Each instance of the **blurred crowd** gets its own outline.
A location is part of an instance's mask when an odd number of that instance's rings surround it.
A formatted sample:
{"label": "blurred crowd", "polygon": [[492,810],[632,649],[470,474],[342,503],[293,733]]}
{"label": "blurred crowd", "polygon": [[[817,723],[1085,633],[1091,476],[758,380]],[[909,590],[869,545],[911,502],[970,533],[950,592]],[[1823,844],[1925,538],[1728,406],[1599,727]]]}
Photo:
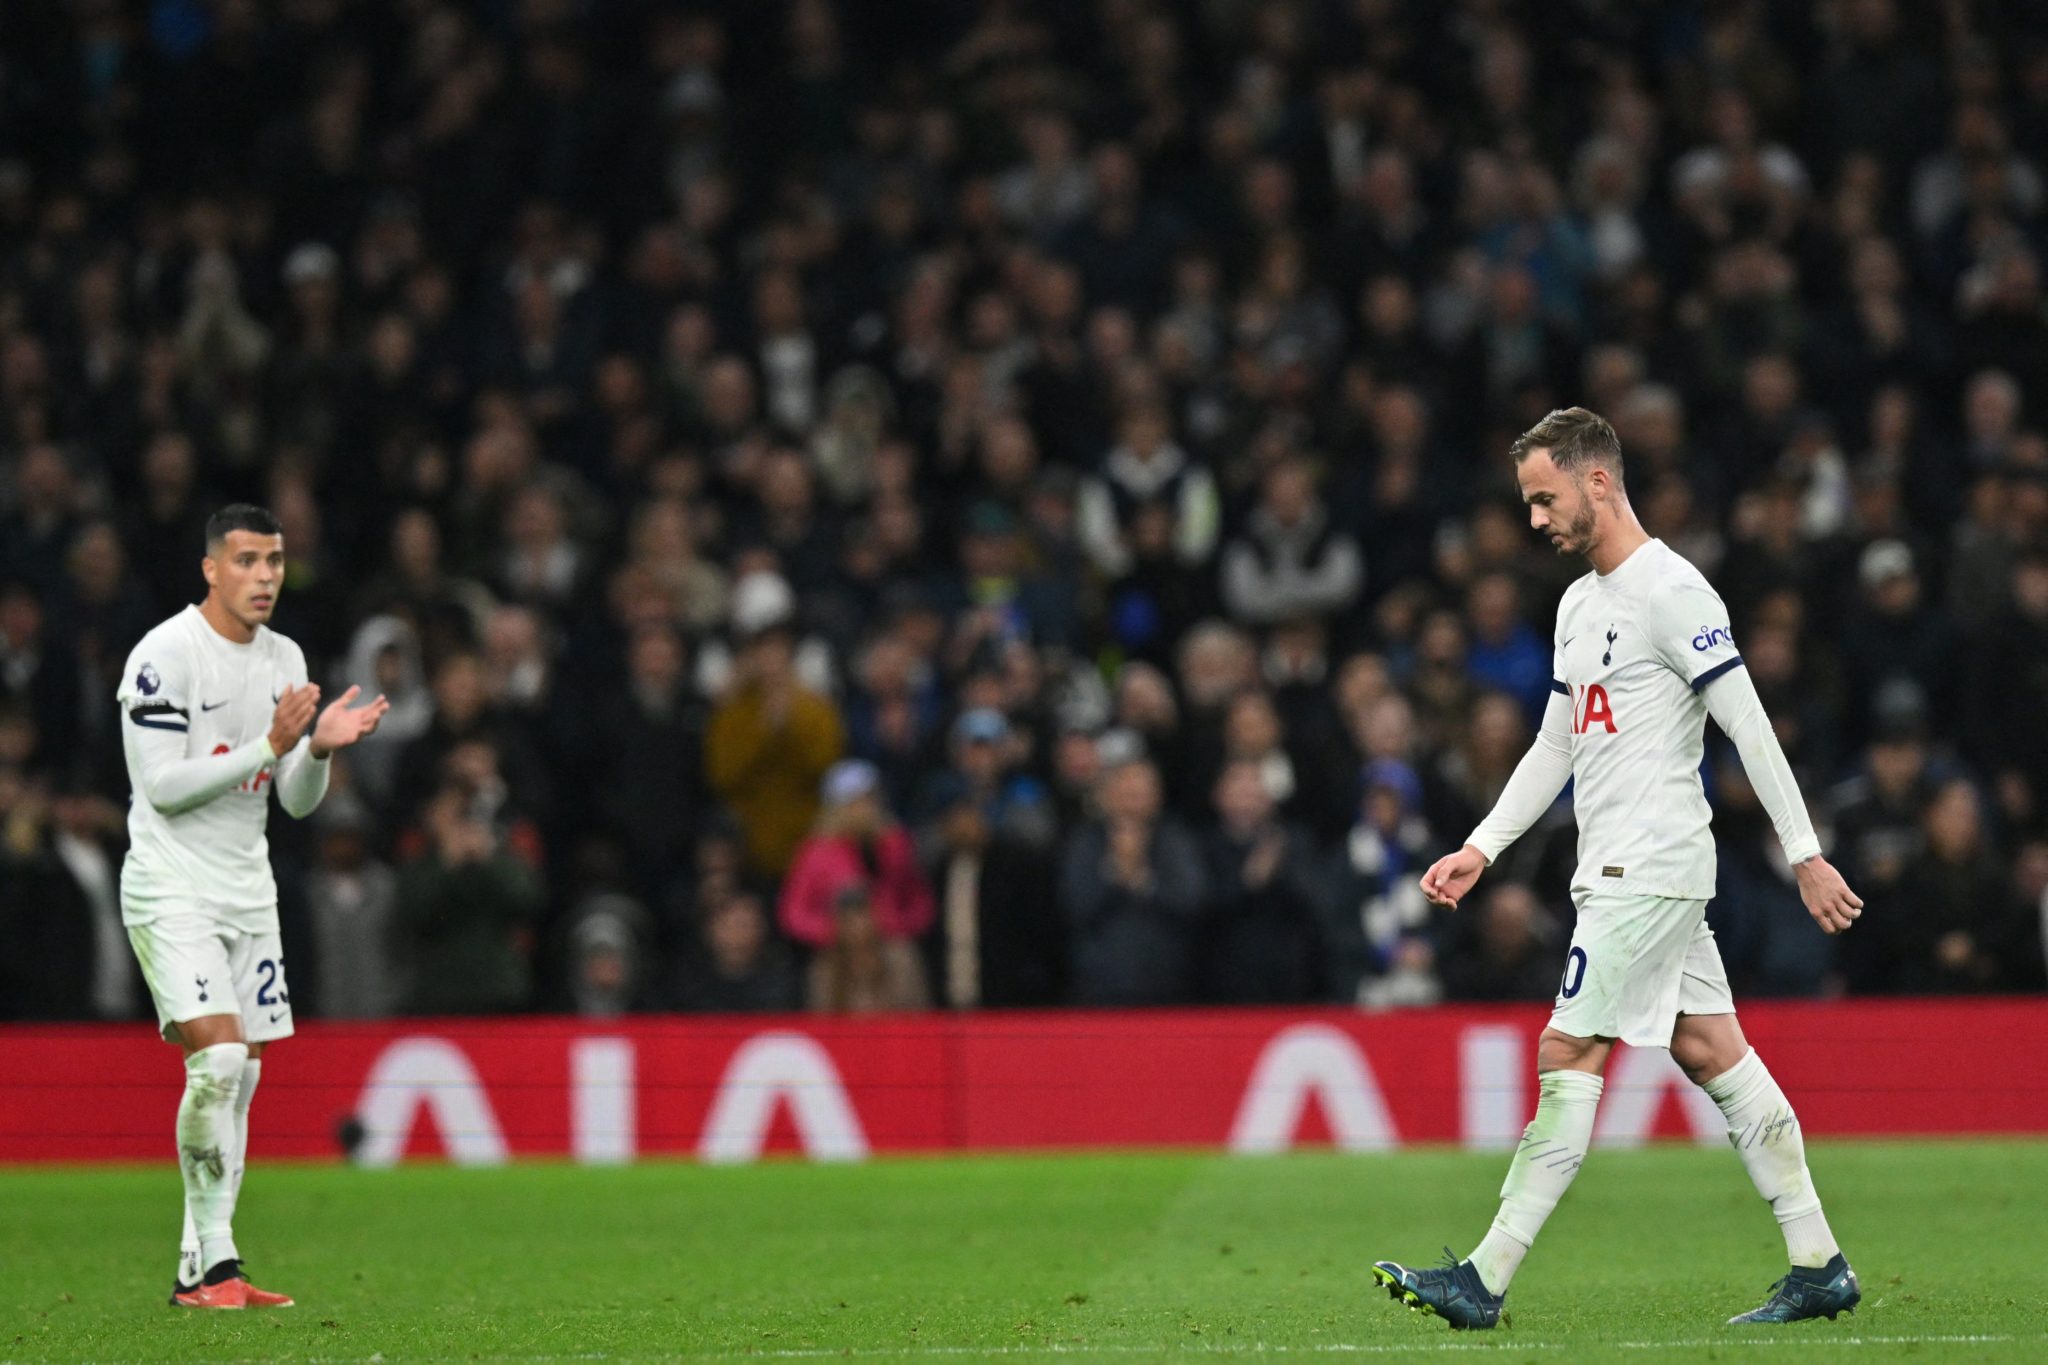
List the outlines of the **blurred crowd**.
{"label": "blurred crowd", "polygon": [[296,1002],[307,1013],[958,1008],[1077,1004],[1548,999],[1571,925],[1569,800],[1512,849],[1455,916],[1424,904],[1415,877],[1490,808],[1542,713],[1554,602],[1575,573],[1528,532],[1505,451],[1547,409],[1583,402],[1615,421],[1643,521],[1714,580],[1832,855],[1868,908],[1840,941],[1813,928],[1736,760],[1708,745],[1721,865],[1711,919],[1739,995],[2040,990],[2048,887],[2048,9],[2011,0],[904,0],[8,0],[0,16],[0,1016],[128,1018],[148,1011],[117,918],[126,795],[113,675],[140,634],[199,595],[202,520],[233,498],[275,510],[290,563],[278,617],[331,695],[356,682],[393,703],[311,821],[270,820]]}

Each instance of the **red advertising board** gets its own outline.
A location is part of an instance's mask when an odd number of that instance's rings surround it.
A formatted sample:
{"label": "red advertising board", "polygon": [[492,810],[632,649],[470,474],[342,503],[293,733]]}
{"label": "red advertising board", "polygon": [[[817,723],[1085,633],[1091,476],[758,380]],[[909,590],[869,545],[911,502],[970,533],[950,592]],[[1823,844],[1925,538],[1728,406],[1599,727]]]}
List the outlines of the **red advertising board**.
{"label": "red advertising board", "polygon": [[[1107,1147],[1192,1147],[1261,1153],[1317,1143],[1367,1151],[1423,1142],[1509,1147],[1534,1108],[1534,1045],[1548,1011],[1540,1006],[1387,1012],[1229,1010],[866,1017],[411,1020],[372,1024],[310,1022],[267,1057],[254,1143],[263,1157],[338,1157],[353,1138],[355,1159],[375,1165],[424,1156],[485,1165],[522,1155],[565,1155],[594,1163],[673,1154],[729,1162],[787,1150],[822,1159],[859,1159],[871,1153]],[[1815,1136],[2048,1132],[2048,1062],[2036,1042],[2048,1029],[2048,999],[1751,1004],[1741,1021]],[[0,1161],[152,1160],[168,1155],[182,1075],[176,1054],[140,1026],[3,1026],[0,1038],[9,1062],[9,1102],[0,1108]],[[1617,1146],[1660,1136],[1720,1142],[1720,1115],[1659,1050],[1622,1050],[1610,1067],[1595,1141]]]}

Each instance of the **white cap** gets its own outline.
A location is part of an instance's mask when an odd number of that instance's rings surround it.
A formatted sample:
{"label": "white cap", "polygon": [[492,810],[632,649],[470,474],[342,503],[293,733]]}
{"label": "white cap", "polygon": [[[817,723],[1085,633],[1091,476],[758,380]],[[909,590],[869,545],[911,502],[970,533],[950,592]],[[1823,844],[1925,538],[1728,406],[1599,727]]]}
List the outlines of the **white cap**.
{"label": "white cap", "polygon": [[340,274],[340,259],[332,248],[321,242],[311,241],[296,246],[287,258],[283,270],[284,281],[290,286],[314,279],[335,279]]}
{"label": "white cap", "polygon": [[790,622],[795,613],[795,597],[787,582],[778,574],[757,570],[742,577],[734,588],[731,605],[731,625],[741,636],[750,636]]}
{"label": "white cap", "polygon": [[1859,564],[1859,576],[1865,588],[1874,588],[1894,578],[1911,575],[1915,570],[1911,548],[1900,540],[1887,539],[1874,542],[1864,551]]}
{"label": "white cap", "polygon": [[879,789],[879,772],[872,763],[858,759],[847,759],[834,764],[822,779],[820,795],[824,805],[835,807],[874,793]]}

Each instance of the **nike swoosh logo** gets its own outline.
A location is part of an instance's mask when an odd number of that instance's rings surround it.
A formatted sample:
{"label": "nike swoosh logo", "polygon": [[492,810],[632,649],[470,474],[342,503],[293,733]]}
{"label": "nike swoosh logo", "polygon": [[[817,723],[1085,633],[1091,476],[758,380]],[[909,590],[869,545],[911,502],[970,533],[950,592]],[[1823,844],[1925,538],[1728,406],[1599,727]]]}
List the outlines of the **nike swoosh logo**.
{"label": "nike swoosh logo", "polygon": [[285,1015],[284,1011],[272,1013],[268,1016],[269,1022],[273,1024],[281,1020]]}
{"label": "nike swoosh logo", "polygon": [[278,703],[281,699],[281,691],[273,694],[272,700],[274,704]]}
{"label": "nike swoosh logo", "polygon": [[1568,647],[1573,640],[1576,639],[1576,635],[1572,637],[1566,637],[1562,644],[1561,648]]}
{"label": "nike swoosh logo", "polygon": [[222,706],[229,704],[225,701],[208,704],[203,703],[201,708],[203,712],[209,712]]}

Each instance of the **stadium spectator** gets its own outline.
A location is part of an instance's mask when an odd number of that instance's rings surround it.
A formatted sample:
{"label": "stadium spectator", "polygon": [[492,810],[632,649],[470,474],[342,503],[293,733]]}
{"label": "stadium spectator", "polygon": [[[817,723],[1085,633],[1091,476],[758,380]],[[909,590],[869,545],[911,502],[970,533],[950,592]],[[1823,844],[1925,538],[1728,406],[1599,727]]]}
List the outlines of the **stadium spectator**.
{"label": "stadium spectator", "polygon": [[425,850],[398,871],[398,916],[410,978],[405,1011],[412,1014],[499,1013],[530,1005],[534,981],[532,954],[543,902],[542,887],[530,867],[506,849],[502,835],[474,809],[475,793],[454,781],[439,788],[426,803],[422,815]]}
{"label": "stadium spectator", "polygon": [[1100,472],[1083,484],[1078,511],[1080,541],[1098,572],[1113,579],[1128,574],[1151,539],[1183,568],[1203,565],[1213,549],[1221,520],[1214,477],[1173,440],[1169,414],[1155,402],[1142,402],[1125,413],[1118,426],[1118,444],[1103,456]]}
{"label": "stadium spectator", "polygon": [[1223,601],[1232,618],[1263,627],[1303,617],[1328,618],[1354,604],[1362,588],[1362,563],[1355,539],[1331,525],[1327,510],[1316,496],[1313,473],[1300,461],[1287,461],[1268,471],[1263,481],[1260,502],[1249,518],[1245,534],[1230,541],[1222,558]]}
{"label": "stadium spectator", "polygon": [[878,770],[865,760],[851,759],[835,764],[823,777],[819,795],[820,811],[817,828],[798,848],[783,887],[777,918],[782,930],[794,941],[811,949],[824,949],[834,942],[842,911],[856,902],[848,890],[857,890],[860,915],[883,939],[901,942],[916,939],[930,927],[934,912],[933,895],[920,867],[909,834],[895,821],[883,802]]}
{"label": "stadium spectator", "polygon": [[1354,925],[1361,944],[1347,995],[1361,1005],[1372,1007],[1432,1003],[1441,996],[1431,910],[1411,872],[1436,844],[1422,814],[1423,786],[1414,771],[1398,758],[1380,756],[1368,763],[1360,775],[1356,823],[1329,858],[1324,874],[1326,898],[1348,935]]}
{"label": "stadium spectator", "polygon": [[829,941],[812,957],[808,971],[807,1000],[812,1012],[828,1014],[864,1014],[922,1009],[930,1004],[929,992],[916,950],[907,940],[884,933],[875,914],[869,887],[861,882],[846,882],[836,892],[830,908],[832,918]]}
{"label": "stadium spectator", "polygon": [[1850,943],[1838,953],[1839,941],[1812,932],[1812,924],[1761,804],[1733,752],[1724,748],[1714,767],[1717,816],[1731,836],[1717,848],[1716,896],[1709,908],[1708,923],[1716,938],[1732,988],[1760,995],[1794,997],[1838,994],[1853,969],[1845,963],[1861,945]]}
{"label": "stadium spectator", "polygon": [[1205,976],[1207,998],[1234,1003],[1276,1003],[1330,998],[1328,981],[1337,955],[1328,941],[1312,842],[1307,833],[1282,821],[1262,764],[1251,758],[1230,758],[1215,781],[1213,826],[1204,840],[1205,873],[1209,897]]}
{"label": "stadium spectator", "polygon": [[627,644],[623,687],[600,697],[587,735],[583,761],[583,790],[589,792],[587,836],[618,842],[629,880],[650,903],[683,870],[693,843],[702,800],[703,711],[692,690],[687,651],[675,626],[654,622],[636,628]]}
{"label": "stadium spectator", "polygon": [[1038,836],[1050,805],[1034,802],[1032,822],[992,819],[989,806],[964,779],[930,794],[934,808],[928,863],[936,904],[936,927],[930,938],[930,973],[938,1003],[955,1010],[1051,1005],[1060,1002],[1066,971],[1066,926],[1060,915],[1051,851]]}
{"label": "stadium spectator", "polygon": [[1994,856],[1980,794],[1967,779],[1956,777],[1937,785],[1921,816],[1925,843],[1903,868],[1877,947],[1864,950],[1860,973],[1852,984],[1862,991],[1994,991],[2032,976],[2037,925],[2014,905]]}
{"label": "stadium spectator", "polygon": [[1538,1001],[1552,999],[1558,987],[1558,948],[1564,937],[1554,917],[1525,883],[1501,882],[1472,906],[1453,915],[1442,952],[1444,997],[1449,1000],[1472,1002]]}
{"label": "stadium spectator", "polygon": [[1539,724],[1550,692],[1552,655],[1520,614],[1519,595],[1513,578],[1497,571],[1475,579],[1469,594],[1466,611],[1471,633],[1465,661],[1469,676],[1483,687],[1508,694],[1521,704],[1525,719],[1532,728]]}
{"label": "stadium spectator", "polygon": [[786,947],[773,937],[770,921],[760,895],[741,887],[714,894],[698,913],[702,941],[682,960],[671,1002],[676,1009],[715,1013],[785,1012],[797,1009],[802,1004],[797,972]]}
{"label": "stadium spectator", "polygon": [[1017,766],[1025,745],[1000,710],[987,706],[964,712],[953,724],[950,741],[951,765],[929,778],[918,803],[923,817],[941,819],[963,799],[977,808],[989,831],[1028,848],[1049,849],[1056,833],[1049,795],[1040,781]]}
{"label": "stadium spectator", "polygon": [[639,901],[619,891],[600,887],[584,897],[570,913],[566,935],[567,993],[569,1008],[579,1016],[603,1018],[649,1008],[656,1000],[648,947],[652,926],[649,915]]}
{"label": "stadium spectator", "polygon": [[305,896],[312,931],[309,1012],[334,1019],[382,1019],[396,1014],[412,991],[409,976],[412,960],[398,920],[398,876],[376,853],[369,842],[374,831],[370,813],[359,799],[344,799],[336,792],[323,806],[316,835],[317,849]]}
{"label": "stadium spectator", "polygon": [[0,768],[0,867],[14,891],[3,913],[9,941],[19,947],[8,955],[4,973],[6,1017],[18,1019],[79,1019],[91,1017],[94,946],[85,889],[64,865],[53,845],[54,831],[47,794],[31,786],[22,770],[12,766]]}
{"label": "stadium spectator", "polygon": [[1876,696],[1889,682],[1917,685],[1933,710],[1947,712],[1954,704],[1957,642],[1947,623],[1923,603],[1923,587],[1910,548],[1896,540],[1883,540],[1866,547],[1857,567],[1863,600],[1843,629],[1842,649],[1845,672],[1852,681],[1850,722],[1855,740],[1866,740],[1873,722]]}
{"label": "stadium spectator", "polygon": [[0,585],[0,696],[33,736],[33,747],[24,757],[31,770],[46,771],[58,764],[62,739],[79,733],[78,710],[83,701],[82,685],[77,675],[75,657],[52,630],[43,600],[25,580]]}
{"label": "stadium spectator", "polygon": [[1069,919],[1072,997],[1078,1003],[1102,1006],[1182,1003],[1194,997],[1198,979],[1204,891],[1200,854],[1194,839],[1173,817],[1163,813],[1160,777],[1153,765],[1133,752],[1117,755],[1096,781],[1093,816],[1070,835],[1062,856],[1061,898]]}
{"label": "stadium spectator", "polygon": [[781,877],[818,811],[818,785],[843,749],[843,729],[838,709],[830,699],[804,685],[797,676],[796,642],[785,605],[778,602],[762,608],[761,614],[739,625],[742,631],[734,685],[712,714],[705,741],[705,770],[710,787],[735,814],[746,837],[749,868],[758,875]]}

